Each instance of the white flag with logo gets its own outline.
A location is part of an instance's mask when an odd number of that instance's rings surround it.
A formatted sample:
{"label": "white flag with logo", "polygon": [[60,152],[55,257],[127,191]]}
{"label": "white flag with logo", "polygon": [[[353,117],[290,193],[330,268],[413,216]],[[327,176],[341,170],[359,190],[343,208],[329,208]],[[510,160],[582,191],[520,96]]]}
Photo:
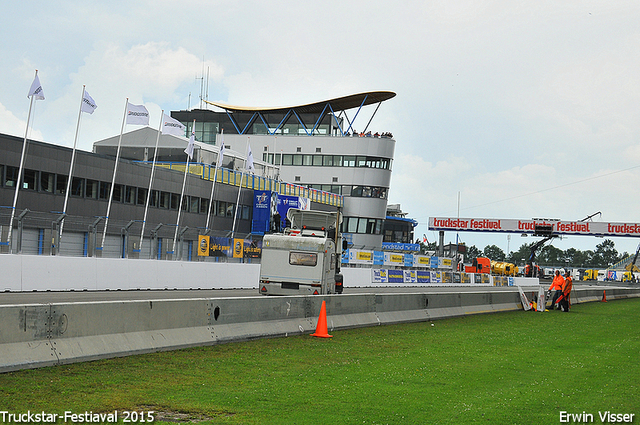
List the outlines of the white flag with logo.
{"label": "white flag with logo", "polygon": [[144,105],[135,105],[128,102],[127,108],[127,112],[126,123],[134,125],[149,125],[149,113]]}
{"label": "white flag with logo", "polygon": [[97,107],[96,103],[86,90],[85,89],[82,102],[81,111],[86,113],[93,114],[93,113]]}
{"label": "white flag with logo", "polygon": [[181,137],[185,137],[186,126],[180,122],[176,120],[165,114],[164,114],[163,118],[162,133],[165,134],[169,134]]}
{"label": "white flag with logo", "polygon": [[38,75],[36,74],[35,78],[31,86],[29,91],[28,98],[32,97],[33,96],[35,100],[44,100],[45,98],[41,84]]}
{"label": "white flag with logo", "polygon": [[247,167],[248,170],[252,172],[255,170],[254,167],[254,162],[252,153],[250,145],[248,145]]}
{"label": "white flag with logo", "polygon": [[195,121],[194,121],[190,138],[187,146],[184,151],[188,156],[190,161],[193,157],[194,146],[195,138]]}

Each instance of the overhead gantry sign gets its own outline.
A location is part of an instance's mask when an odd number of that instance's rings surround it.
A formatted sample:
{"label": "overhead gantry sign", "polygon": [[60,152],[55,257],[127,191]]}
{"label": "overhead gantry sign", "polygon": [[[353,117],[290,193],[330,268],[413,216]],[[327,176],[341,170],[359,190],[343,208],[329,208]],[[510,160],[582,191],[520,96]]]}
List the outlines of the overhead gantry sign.
{"label": "overhead gantry sign", "polygon": [[550,234],[561,235],[603,236],[620,237],[640,237],[640,223],[593,222],[575,221],[566,221],[551,219],[530,219],[526,220],[516,219],[461,218],[441,217],[429,217],[429,230],[436,231],[462,231],[512,233],[542,235]]}

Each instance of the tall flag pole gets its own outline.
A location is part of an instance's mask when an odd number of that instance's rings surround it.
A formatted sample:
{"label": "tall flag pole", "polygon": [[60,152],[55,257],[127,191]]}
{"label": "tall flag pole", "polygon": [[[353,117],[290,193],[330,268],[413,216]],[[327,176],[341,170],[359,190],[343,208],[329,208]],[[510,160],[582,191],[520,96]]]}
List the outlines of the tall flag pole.
{"label": "tall flag pole", "polygon": [[[235,235],[235,228],[237,219],[239,203],[240,195],[243,182],[244,173],[245,172],[241,171],[241,178],[239,187],[238,192],[236,206],[234,213],[234,218],[232,230],[232,239]],[[250,146],[250,137],[248,137],[247,144],[247,158],[245,166],[246,170],[250,172],[254,171],[253,155]]]}
{"label": "tall flag pole", "polygon": [[150,176],[149,185],[146,199],[144,217],[142,223],[141,235],[140,236],[139,251],[141,252],[143,244],[143,240],[145,227],[152,190],[153,179],[155,172],[158,148],[160,136],[162,132],[165,115],[164,114],[164,109],[161,113],[161,118],[158,129],[156,142],[155,145],[154,154]]}
{"label": "tall flag pole", "polygon": [[121,148],[121,143],[124,129],[126,124],[149,125],[149,115],[147,109],[142,105],[133,105],[129,103],[127,97],[125,104],[125,108],[122,123],[120,135],[119,134],[118,144],[113,173],[107,210],[105,220],[105,225],[103,231],[103,235],[100,249],[104,248],[108,224],[113,197],[116,176],[119,160]]}
{"label": "tall flag pole", "polygon": [[9,228],[7,242],[9,249],[9,253],[12,253],[12,246],[11,241],[13,226],[13,222],[15,215],[19,190],[22,183],[22,177],[26,152],[29,124],[34,100],[44,100],[45,98],[43,90],[38,77],[38,72],[36,69],[34,81],[33,81],[27,97],[30,98],[30,103],[24,138],[20,164],[19,168],[19,172],[17,177],[13,203],[9,224]]}
{"label": "tall flag pole", "polygon": [[178,213],[176,226],[173,243],[172,249],[172,253],[175,252],[176,243],[180,222],[180,218],[181,214],[185,188],[186,184],[187,175],[189,167],[189,163],[193,156],[194,145],[195,139],[195,118],[193,121],[191,135],[187,146],[184,151],[187,155],[185,166],[182,189],[180,198],[180,202],[178,206]]}
{"label": "tall flag pole", "polygon": [[[67,184],[65,193],[65,197],[63,209],[63,214],[66,214],[69,195],[72,179],[74,165],[76,152],[77,142],[82,112],[92,114],[97,107],[96,103],[86,90],[85,84],[83,87],[81,101],[75,134],[71,160]],[[60,237],[62,237],[64,223],[64,219],[60,225]]]}
{"label": "tall flag pole", "polygon": [[223,160],[224,156],[225,147],[224,146],[224,135],[222,130],[221,134],[222,138],[221,144],[219,150],[218,157],[215,165],[214,176],[211,192],[206,224],[205,231],[209,231],[209,226],[213,201],[215,184],[217,179],[217,174],[218,168],[222,167]]}

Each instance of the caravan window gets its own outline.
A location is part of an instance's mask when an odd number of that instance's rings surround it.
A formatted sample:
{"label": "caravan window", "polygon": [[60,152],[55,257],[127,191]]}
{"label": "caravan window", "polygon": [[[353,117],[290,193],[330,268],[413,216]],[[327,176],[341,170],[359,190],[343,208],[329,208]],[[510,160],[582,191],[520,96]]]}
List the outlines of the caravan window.
{"label": "caravan window", "polygon": [[317,253],[297,252],[289,252],[289,261],[290,265],[311,266],[317,266]]}

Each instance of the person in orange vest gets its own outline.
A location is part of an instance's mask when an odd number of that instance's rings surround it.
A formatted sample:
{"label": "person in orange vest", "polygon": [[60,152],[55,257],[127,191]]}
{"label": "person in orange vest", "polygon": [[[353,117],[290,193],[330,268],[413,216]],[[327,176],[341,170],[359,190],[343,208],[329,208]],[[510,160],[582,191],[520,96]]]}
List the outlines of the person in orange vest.
{"label": "person in orange vest", "polygon": [[562,293],[563,295],[560,304],[560,308],[565,312],[569,312],[570,304],[570,293],[572,289],[572,278],[568,269],[565,274],[564,282],[562,286]]}
{"label": "person in orange vest", "polygon": [[[558,299],[562,294],[562,287],[564,283],[564,279],[561,275],[559,270],[555,270],[555,276],[550,287],[549,286],[549,291],[555,291],[553,297],[551,306],[551,310],[555,309],[555,305]],[[560,306],[557,308],[560,309]]]}

